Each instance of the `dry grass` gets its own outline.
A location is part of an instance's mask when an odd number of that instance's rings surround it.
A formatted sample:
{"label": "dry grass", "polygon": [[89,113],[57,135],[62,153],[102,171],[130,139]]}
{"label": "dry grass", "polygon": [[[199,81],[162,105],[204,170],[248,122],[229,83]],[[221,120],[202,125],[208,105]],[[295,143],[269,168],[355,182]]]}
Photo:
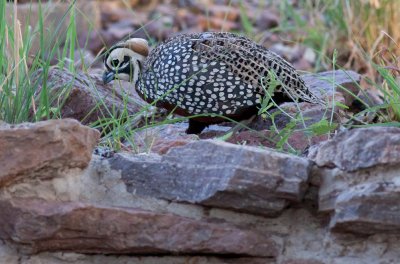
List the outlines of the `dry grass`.
{"label": "dry grass", "polygon": [[290,31],[296,36],[298,41],[310,46],[320,53],[320,64],[316,67],[322,69],[330,68],[332,55],[335,49],[339,50],[338,59],[339,65],[365,74],[373,79],[378,76],[374,64],[386,63],[388,65],[395,65],[400,56],[400,1],[396,0],[302,0],[298,1],[298,7],[294,7],[287,0],[280,4],[281,12],[289,22],[281,28],[281,32]]}
{"label": "dry grass", "polygon": [[375,70],[372,64],[365,60],[364,50],[368,58],[372,59],[376,63],[382,63],[381,59],[388,64],[396,64],[400,54],[400,48],[398,44],[400,41],[400,1],[386,0],[370,0],[368,1],[346,1],[346,5],[344,5],[344,18],[349,28],[348,32],[347,47],[349,48],[350,54],[346,67],[352,67],[364,69],[369,76],[374,76]]}

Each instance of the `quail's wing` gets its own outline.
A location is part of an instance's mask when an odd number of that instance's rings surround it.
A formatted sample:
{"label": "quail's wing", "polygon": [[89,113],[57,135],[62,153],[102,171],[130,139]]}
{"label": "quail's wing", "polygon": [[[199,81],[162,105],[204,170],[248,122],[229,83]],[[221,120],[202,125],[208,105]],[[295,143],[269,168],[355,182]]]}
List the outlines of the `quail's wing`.
{"label": "quail's wing", "polygon": [[210,60],[217,60],[222,62],[227,65],[235,75],[240,77],[245,82],[252,85],[257,93],[265,94],[272,80],[272,74],[279,81],[275,91],[276,93],[283,93],[294,101],[299,99],[305,101],[315,103],[321,100],[309,90],[302,79],[293,67],[286,61],[278,55],[259,45],[247,38],[228,33],[204,33],[200,35],[193,35],[191,40],[193,43],[192,48],[202,56]]}

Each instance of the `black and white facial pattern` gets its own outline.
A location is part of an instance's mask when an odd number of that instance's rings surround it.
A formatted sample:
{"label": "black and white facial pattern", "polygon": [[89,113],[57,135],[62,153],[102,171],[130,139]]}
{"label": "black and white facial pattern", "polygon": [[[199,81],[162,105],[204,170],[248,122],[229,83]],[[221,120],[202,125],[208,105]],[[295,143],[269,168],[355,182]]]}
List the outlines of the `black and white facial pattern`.
{"label": "black and white facial pattern", "polygon": [[132,64],[132,51],[126,48],[117,46],[110,50],[109,54],[105,59],[105,65],[108,71],[114,72],[118,77],[120,79],[131,81],[133,77],[134,73],[134,68]]}

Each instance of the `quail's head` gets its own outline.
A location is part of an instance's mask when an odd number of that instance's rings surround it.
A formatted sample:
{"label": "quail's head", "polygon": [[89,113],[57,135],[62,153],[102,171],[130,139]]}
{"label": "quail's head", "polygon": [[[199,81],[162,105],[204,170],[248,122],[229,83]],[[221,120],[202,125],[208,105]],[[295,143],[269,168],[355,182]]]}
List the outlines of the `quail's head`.
{"label": "quail's head", "polygon": [[137,38],[132,38],[122,42],[118,43],[109,49],[109,50],[105,56],[104,62],[106,69],[103,75],[103,82],[106,84],[117,78],[123,80],[129,81],[134,83],[138,80],[140,71],[141,71],[143,62],[148,55],[149,51],[148,43],[145,39]]}

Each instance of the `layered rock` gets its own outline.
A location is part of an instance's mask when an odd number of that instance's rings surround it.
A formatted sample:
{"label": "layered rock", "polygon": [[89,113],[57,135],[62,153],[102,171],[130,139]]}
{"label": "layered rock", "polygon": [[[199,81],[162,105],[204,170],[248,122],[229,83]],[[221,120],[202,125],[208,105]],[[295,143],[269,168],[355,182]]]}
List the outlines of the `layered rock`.
{"label": "layered rock", "polygon": [[[71,120],[58,120],[23,125],[33,134],[38,133],[23,143],[37,154],[45,150],[45,144],[35,144],[41,137],[39,131],[48,138],[50,146],[60,138],[64,140],[52,147],[58,151],[45,151],[48,162],[20,171],[17,181],[12,176],[0,189],[0,259],[12,263],[125,263],[231,263],[376,263],[382,261],[392,262],[400,257],[397,216],[398,209],[397,162],[398,129],[373,128],[348,131],[337,135],[309,154],[317,166],[307,159],[266,149],[238,145],[212,140],[200,140],[178,147],[172,147],[164,155],[121,153],[106,155],[110,157],[92,156],[89,166],[87,156],[78,154],[91,152],[98,133]],[[79,159],[81,163],[65,163],[57,170],[51,170],[52,163],[56,164],[62,153],[69,160]],[[0,135],[17,135],[17,126],[1,125]],[[313,207],[318,198],[312,194],[319,187],[319,208]],[[7,144],[15,143],[22,137],[8,137]],[[11,144],[6,148],[0,148],[1,154],[13,151]],[[31,152],[27,150],[18,154],[20,159]],[[84,142],[89,145],[82,150],[78,142]],[[359,154],[349,152],[353,147]]]}
{"label": "layered rock", "polygon": [[226,223],[217,223],[195,220],[169,214],[163,214],[128,208],[110,208],[79,203],[55,202],[47,202],[42,200],[24,199],[14,199],[6,201],[0,201],[0,209],[2,213],[0,217],[0,238],[13,241],[26,248],[30,254],[45,251],[71,251],[81,253],[114,254],[199,254],[215,254],[246,255],[264,257],[275,257],[279,254],[277,245],[268,235],[246,229],[241,229]]}
{"label": "layered rock", "polygon": [[372,234],[386,231],[391,233],[400,231],[400,211],[397,202],[400,197],[399,188],[400,135],[400,128],[373,127],[372,128],[356,129],[341,133],[328,142],[324,143],[311,155],[313,159],[320,168],[318,174],[321,179],[319,194],[319,210],[325,212],[334,212],[330,225],[332,229],[342,231],[350,231],[360,233]]}
{"label": "layered rock", "polygon": [[97,143],[100,133],[96,130],[83,126],[75,120],[70,119],[68,120],[53,120],[35,123],[25,123],[17,125],[6,125],[0,126],[0,187],[31,178],[37,178],[41,179],[52,178],[62,175],[62,171],[74,168],[84,169],[90,162],[92,150]]}
{"label": "layered rock", "polygon": [[[399,192],[400,128],[375,128],[355,129],[339,133],[327,141],[312,147],[307,158],[282,153],[263,147],[237,145],[240,137],[234,136],[228,139],[233,143],[206,139],[224,135],[231,127],[218,125],[213,127],[198,137],[184,135],[185,124],[168,125],[136,133],[134,139],[140,143],[137,149],[150,154],[117,153],[109,152],[91,155],[100,133],[69,119],[17,125],[0,124],[0,259],[12,264],[55,263],[178,263],[362,263],[393,262],[400,257],[399,222]],[[75,106],[89,104],[81,101],[85,93],[92,103],[96,101],[94,94],[88,91],[89,82],[66,78],[78,91],[77,101],[66,101],[72,112],[77,114]],[[302,150],[326,140],[328,136],[310,139],[294,133],[288,142]],[[122,96],[111,97],[114,92],[103,86],[107,104],[124,107]],[[302,109],[317,121],[321,113],[305,103]],[[58,70],[51,70],[50,79],[61,84],[65,81]],[[268,134],[266,129],[244,133]],[[297,111],[295,106],[287,106],[289,110]],[[132,112],[141,110],[130,105]],[[280,125],[285,126],[285,120],[281,119]]]}
{"label": "layered rock", "polygon": [[219,141],[209,140],[194,142],[184,146],[171,149],[168,153],[161,157],[155,156],[146,159],[118,154],[109,161],[112,169],[121,171],[122,178],[126,184],[129,191],[139,195],[155,197],[175,201],[186,202],[265,215],[277,215],[292,201],[297,202],[301,201],[307,186],[308,175],[311,167],[309,162],[305,159],[264,149],[236,145]]}
{"label": "layered rock", "polygon": [[375,167],[382,165],[388,167],[398,165],[400,158],[400,128],[372,127],[370,128],[356,129],[350,130],[344,133],[340,133],[331,140],[319,147],[314,159],[316,163],[319,167],[337,168],[343,171],[352,172]]}
{"label": "layered rock", "polygon": [[[34,124],[2,125],[0,132],[0,156],[5,168],[2,172],[2,184],[0,192],[0,240],[15,245],[26,254],[59,251],[98,254],[149,254],[217,255],[238,256],[238,263],[241,256],[264,258],[276,257],[280,250],[280,243],[269,232],[261,232],[248,225],[237,225],[221,219],[217,221],[205,216],[199,218],[185,217],[172,211],[157,210],[143,206],[140,210],[132,205],[128,206],[119,204],[117,200],[113,205],[96,203],[94,197],[101,193],[104,186],[97,181],[99,164],[107,161],[97,158],[86,172],[82,171],[89,163],[94,146],[99,136],[98,131],[80,125],[76,120],[63,120],[45,121]],[[8,259],[13,259],[13,254],[1,246],[1,253]],[[114,179],[124,185],[124,178]],[[133,197],[125,188],[125,195]],[[6,158],[17,158],[7,162]],[[127,198],[121,193],[122,199]],[[216,263],[222,263],[217,258]]]}

